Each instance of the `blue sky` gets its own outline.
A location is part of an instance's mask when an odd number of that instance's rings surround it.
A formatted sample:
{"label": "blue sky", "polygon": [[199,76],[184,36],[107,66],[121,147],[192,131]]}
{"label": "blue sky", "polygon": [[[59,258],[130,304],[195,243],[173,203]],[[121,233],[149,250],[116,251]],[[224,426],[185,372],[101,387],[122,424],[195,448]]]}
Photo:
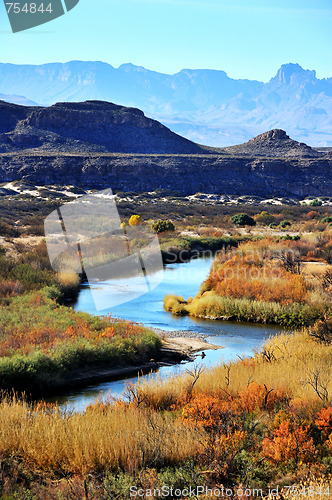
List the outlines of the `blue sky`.
{"label": "blue sky", "polygon": [[332,77],[332,0],[108,0],[81,0],[72,11],[48,24],[17,34],[11,33],[4,5],[0,3],[0,62],[40,64],[50,62],[64,62],[75,59],[105,61],[116,67],[123,63],[131,62],[159,72],[174,73],[184,68],[208,68],[225,70],[232,78],[246,78],[268,81],[283,63],[296,62],[306,69],[315,69],[319,78]]}

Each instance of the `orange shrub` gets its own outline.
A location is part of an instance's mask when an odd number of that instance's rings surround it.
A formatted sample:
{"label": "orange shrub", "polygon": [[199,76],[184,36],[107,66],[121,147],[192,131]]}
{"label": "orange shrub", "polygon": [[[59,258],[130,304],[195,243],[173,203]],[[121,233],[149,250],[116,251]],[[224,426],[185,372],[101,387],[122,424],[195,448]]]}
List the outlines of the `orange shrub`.
{"label": "orange shrub", "polygon": [[271,260],[251,260],[251,257],[237,255],[211,270],[210,275],[206,283],[209,288],[214,290],[217,295],[224,296],[228,296],[236,298],[245,298],[255,300],[279,302],[281,304],[304,303],[307,293],[307,288],[305,280],[303,276],[292,273],[284,269],[277,263]]}
{"label": "orange shrub", "polygon": [[239,407],[249,413],[260,409],[262,410],[273,411],[277,405],[285,401],[286,396],[284,391],[280,388],[269,390],[265,385],[261,385],[255,382],[253,382],[247,387],[240,391],[238,395],[238,401]]}
{"label": "orange shrub", "polygon": [[332,434],[332,408],[330,405],[328,408],[324,408],[318,413],[316,418],[315,423],[318,427],[318,428],[322,430],[328,435]]}
{"label": "orange shrub", "polygon": [[232,418],[235,416],[231,401],[225,401],[215,396],[211,396],[206,394],[198,394],[188,403],[183,407],[181,420],[202,427],[208,431],[218,430],[220,431],[228,427],[231,423]]}
{"label": "orange shrub", "polygon": [[313,461],[315,454],[315,450],[312,438],[309,437],[308,432],[308,427],[295,424],[292,425],[289,421],[283,421],[278,428],[274,430],[274,438],[265,437],[262,443],[262,455],[269,460],[269,461],[278,465],[293,461],[298,464],[301,461],[307,463]]}

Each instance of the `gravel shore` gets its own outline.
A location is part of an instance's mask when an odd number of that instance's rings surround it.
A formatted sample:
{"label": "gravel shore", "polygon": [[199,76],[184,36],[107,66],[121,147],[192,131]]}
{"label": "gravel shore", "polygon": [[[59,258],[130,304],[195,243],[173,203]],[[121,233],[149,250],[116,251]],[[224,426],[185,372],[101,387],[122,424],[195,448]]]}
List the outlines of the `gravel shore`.
{"label": "gravel shore", "polygon": [[205,340],[207,337],[207,335],[197,332],[185,330],[173,331],[168,331],[157,328],[148,328],[153,331],[162,338],[188,338],[194,339]]}

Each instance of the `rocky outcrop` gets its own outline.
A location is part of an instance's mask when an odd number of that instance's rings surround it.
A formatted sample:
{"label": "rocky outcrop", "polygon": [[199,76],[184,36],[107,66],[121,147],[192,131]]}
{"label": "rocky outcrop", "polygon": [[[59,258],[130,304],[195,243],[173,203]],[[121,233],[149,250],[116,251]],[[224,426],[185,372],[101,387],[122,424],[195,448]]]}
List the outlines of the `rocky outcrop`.
{"label": "rocky outcrop", "polygon": [[0,102],[0,134],[0,151],[5,152],[21,151],[25,149],[53,152],[89,152],[162,153],[185,154],[202,152],[200,146],[174,133],[157,121],[145,117],[144,113],[138,109],[125,107],[102,101],[88,101],[81,103],[59,103],[46,108],[40,107],[24,107]]}
{"label": "rocky outcrop", "polygon": [[198,192],[235,195],[249,195],[265,197],[285,197],[332,196],[332,160],[325,158],[278,159],[274,158],[256,159],[241,157],[224,157],[220,155],[163,155],[85,154],[33,154],[29,155],[21,154],[0,154],[0,182],[22,179],[35,185],[66,184],[80,186],[86,189],[101,189],[109,187],[114,190],[144,192],[159,189],[169,189],[188,195]]}
{"label": "rocky outcrop", "polygon": [[290,139],[285,131],[276,129],[265,133],[240,146],[214,150],[193,143],[172,132],[159,123],[146,117],[140,110],[97,101],[89,101],[82,103],[61,103],[48,108],[15,106],[5,103],[0,104],[0,175],[0,182],[23,180],[35,185],[64,184],[76,185],[85,189],[102,189],[110,186],[113,190],[143,192],[158,189],[171,189],[187,196],[199,192],[216,194],[276,197],[332,196],[332,158],[329,152],[314,149]]}
{"label": "rocky outcrop", "polygon": [[278,129],[273,129],[258,136],[241,145],[233,146],[223,149],[232,154],[238,154],[248,156],[253,156],[276,157],[285,158],[292,157],[296,158],[301,157],[316,158],[322,155],[318,151],[303,143],[291,139],[284,130]]}

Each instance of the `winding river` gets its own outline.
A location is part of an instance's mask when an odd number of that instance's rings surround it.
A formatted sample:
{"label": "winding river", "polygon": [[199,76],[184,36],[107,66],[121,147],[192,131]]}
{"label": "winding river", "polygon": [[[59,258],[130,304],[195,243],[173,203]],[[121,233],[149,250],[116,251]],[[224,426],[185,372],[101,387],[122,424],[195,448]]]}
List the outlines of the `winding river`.
{"label": "winding river", "polygon": [[[259,349],[266,338],[281,331],[280,327],[269,325],[261,325],[249,323],[216,321],[174,316],[163,309],[163,299],[166,294],[173,293],[187,298],[196,295],[202,282],[208,275],[213,258],[200,258],[186,263],[166,265],[163,272],[163,278],[160,284],[153,290],[138,298],[131,299],[128,279],[116,279],[97,283],[92,285],[95,291],[105,295],[111,292],[122,295],[126,303],[102,311],[102,314],[108,314],[141,323],[149,327],[159,328],[167,331],[186,330],[204,334],[208,342],[225,347],[223,349],[205,351],[206,357],[199,361],[207,367],[227,361],[233,360],[242,355],[252,355],[254,349]],[[70,392],[63,396],[55,398],[63,408],[82,411],[87,405],[96,400],[106,398],[110,395],[119,397],[129,382],[137,382],[137,377],[122,380],[115,380],[90,386]],[[93,314],[98,314],[95,307],[90,288],[84,285],[73,309]],[[141,375],[139,379],[158,376],[165,377],[182,372],[192,367],[192,362],[178,365],[161,367],[156,373]],[[131,278],[130,283],[131,287],[136,284],[140,286],[139,280],[135,283],[136,278]]]}

